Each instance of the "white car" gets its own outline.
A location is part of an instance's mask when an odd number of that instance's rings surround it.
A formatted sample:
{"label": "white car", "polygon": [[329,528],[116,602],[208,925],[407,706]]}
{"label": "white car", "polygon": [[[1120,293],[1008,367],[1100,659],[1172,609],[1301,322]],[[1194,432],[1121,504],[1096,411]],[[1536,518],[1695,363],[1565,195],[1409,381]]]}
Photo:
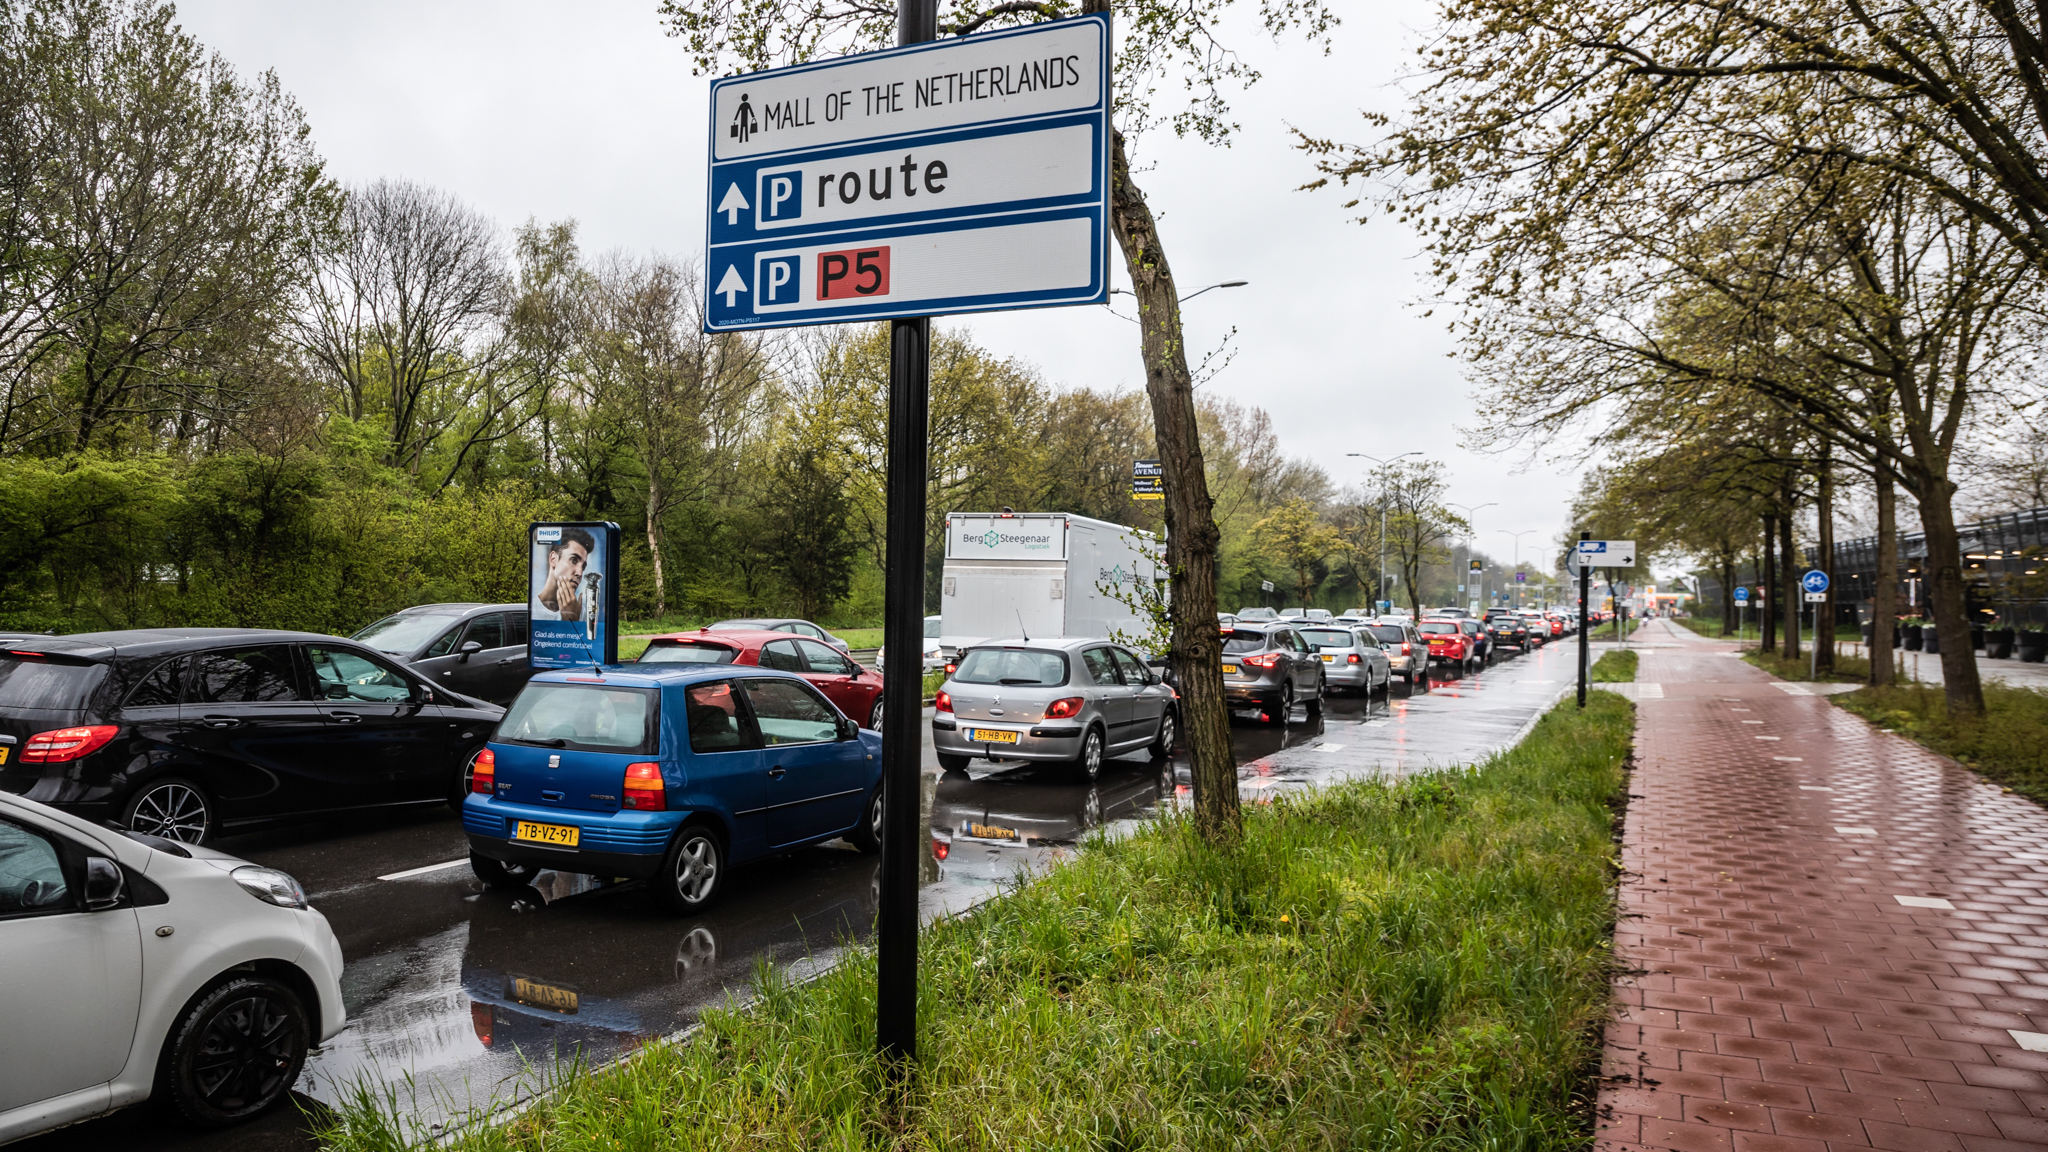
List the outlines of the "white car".
{"label": "white car", "polygon": [[286,1096],[311,1048],[343,1027],[340,944],[324,916],[307,906],[302,887],[289,875],[198,846],[113,831],[11,794],[0,792],[0,1032],[0,1144],[97,1116],[160,1094],[189,1120],[210,1127],[252,1118]]}
{"label": "white car", "polygon": [[[923,637],[922,669],[928,672],[943,668],[947,662],[945,649],[940,640],[941,617],[937,615],[923,617]],[[877,672],[883,672],[887,647],[877,649],[874,667]]]}

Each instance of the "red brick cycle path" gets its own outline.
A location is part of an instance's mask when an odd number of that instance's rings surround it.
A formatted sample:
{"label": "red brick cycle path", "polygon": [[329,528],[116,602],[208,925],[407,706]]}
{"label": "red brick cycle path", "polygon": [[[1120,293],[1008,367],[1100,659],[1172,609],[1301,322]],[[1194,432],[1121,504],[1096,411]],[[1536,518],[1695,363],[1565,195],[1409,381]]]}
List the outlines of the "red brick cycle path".
{"label": "red brick cycle path", "polygon": [[1731,649],[1659,623],[1646,632],[1638,676],[1637,766],[1625,828],[1614,1017],[1608,1028],[1598,1125],[1600,1148],[1820,1152],[1825,1148],[1945,1149],[1968,1152],[2047,1147],[2048,971],[2048,813],[1897,737],[1728,655]]}

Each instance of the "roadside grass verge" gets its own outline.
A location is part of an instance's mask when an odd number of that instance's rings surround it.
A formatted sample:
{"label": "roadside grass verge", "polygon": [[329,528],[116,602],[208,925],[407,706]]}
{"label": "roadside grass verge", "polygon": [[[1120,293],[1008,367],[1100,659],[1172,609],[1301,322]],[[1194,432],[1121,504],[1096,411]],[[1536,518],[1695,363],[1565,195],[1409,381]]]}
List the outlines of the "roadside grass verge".
{"label": "roadside grass verge", "polygon": [[[1632,705],[1611,693],[1594,693],[1583,713],[1568,704],[1545,715],[1522,744],[1473,768],[1391,782],[1357,782],[1246,806],[1244,842],[1232,852],[1209,849],[1184,818],[1167,816],[1120,840],[1092,840],[1065,866],[922,936],[919,1062],[911,1087],[889,1103],[873,1048],[874,967],[866,949],[812,983],[789,987],[763,972],[751,1007],[711,1012],[689,1040],[652,1044],[617,1069],[565,1076],[562,1088],[503,1126],[470,1126],[451,1145],[472,1152],[565,1149],[1357,1148],[1530,1150],[1589,1146],[1591,1091],[1608,999],[1616,858],[1613,836],[1634,723]],[[324,1137],[337,1150],[370,1152],[404,1145],[391,1120],[361,1106],[346,1109]]]}
{"label": "roadside grass verge", "polygon": [[1989,780],[2042,804],[2048,804],[2048,693],[1986,681],[1983,685],[1987,713],[1980,720],[1957,720],[1949,717],[1940,685],[1905,684],[1885,689],[1868,688],[1832,697],[1834,703],[1884,728],[1891,729],[1964,764]]}
{"label": "roadside grass verge", "polygon": [[[1811,652],[1803,646],[1798,657],[1788,658],[1778,651],[1769,652],[1753,649],[1743,651],[1741,659],[1786,681],[1808,682],[1817,679],[1810,675]],[[1823,671],[1818,680],[1822,682],[1867,682],[1870,673],[1869,658],[1849,655],[1837,648],[1835,659],[1835,670],[1831,673]]]}
{"label": "roadside grass verge", "polygon": [[835,629],[831,632],[853,649],[879,648],[884,642],[882,628],[848,628],[846,629]]}
{"label": "roadside grass verge", "polygon": [[1592,666],[1589,673],[1589,682],[1634,682],[1637,676],[1639,655],[1635,650],[1610,650],[1599,657]]}

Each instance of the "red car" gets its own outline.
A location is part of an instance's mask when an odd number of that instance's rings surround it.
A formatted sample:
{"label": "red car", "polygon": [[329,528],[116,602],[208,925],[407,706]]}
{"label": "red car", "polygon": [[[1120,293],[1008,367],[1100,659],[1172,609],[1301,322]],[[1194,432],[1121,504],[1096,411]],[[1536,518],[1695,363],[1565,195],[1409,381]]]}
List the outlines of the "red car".
{"label": "red car", "polygon": [[757,666],[798,674],[815,686],[845,714],[872,730],[879,730],[883,712],[881,675],[865,668],[840,651],[817,640],[783,631],[707,629],[656,636],[637,660],[641,663],[725,663]]}
{"label": "red car", "polygon": [[1430,660],[1439,663],[1454,664],[1467,669],[1474,659],[1475,649],[1471,638],[1456,619],[1424,619],[1417,628],[1428,644]]}

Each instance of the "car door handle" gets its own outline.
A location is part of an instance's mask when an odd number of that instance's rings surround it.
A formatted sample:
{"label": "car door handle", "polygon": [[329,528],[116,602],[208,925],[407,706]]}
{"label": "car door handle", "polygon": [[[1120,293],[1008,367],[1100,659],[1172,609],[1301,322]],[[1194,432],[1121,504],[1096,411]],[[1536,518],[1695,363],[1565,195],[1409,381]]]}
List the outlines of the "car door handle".
{"label": "car door handle", "polygon": [[347,724],[360,722],[361,718],[358,714],[343,712],[330,712],[329,717],[339,723]]}
{"label": "car door handle", "polygon": [[768,773],[769,776],[778,778],[783,776],[787,773],[784,768],[778,766],[770,769]]}
{"label": "car door handle", "polygon": [[239,726],[242,722],[239,718],[226,716],[211,715],[201,718],[206,727],[213,729],[225,729]]}
{"label": "car door handle", "polygon": [[523,656],[514,656],[502,659],[496,662],[499,665],[508,665],[523,662],[526,658]]}

